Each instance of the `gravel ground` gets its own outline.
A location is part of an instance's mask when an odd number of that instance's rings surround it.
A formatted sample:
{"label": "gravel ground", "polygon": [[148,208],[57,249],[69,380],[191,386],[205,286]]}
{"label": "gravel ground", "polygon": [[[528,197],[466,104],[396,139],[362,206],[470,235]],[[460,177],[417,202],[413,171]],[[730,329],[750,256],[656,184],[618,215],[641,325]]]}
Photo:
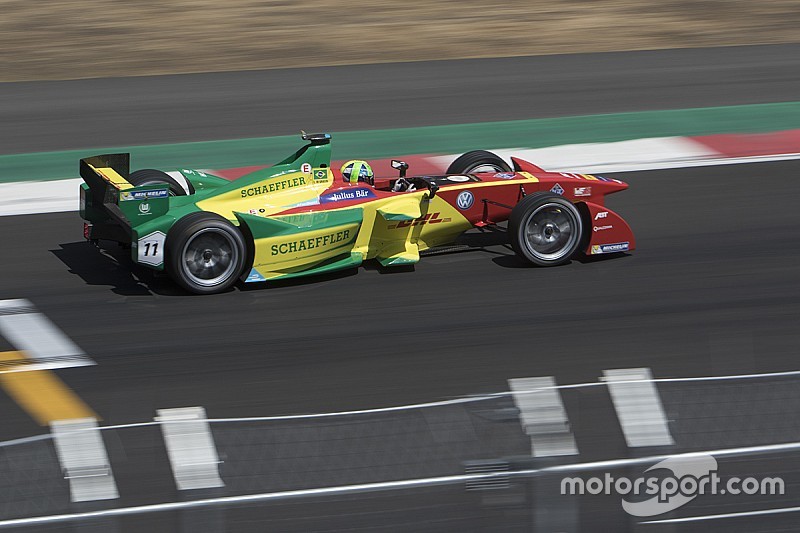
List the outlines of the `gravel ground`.
{"label": "gravel ground", "polygon": [[568,53],[578,52],[800,42],[800,2],[796,0],[663,0],[499,0],[493,4],[475,0],[442,1],[424,0],[387,1],[283,0],[90,0],[58,1],[0,0],[0,81],[85,78],[383,62]]}

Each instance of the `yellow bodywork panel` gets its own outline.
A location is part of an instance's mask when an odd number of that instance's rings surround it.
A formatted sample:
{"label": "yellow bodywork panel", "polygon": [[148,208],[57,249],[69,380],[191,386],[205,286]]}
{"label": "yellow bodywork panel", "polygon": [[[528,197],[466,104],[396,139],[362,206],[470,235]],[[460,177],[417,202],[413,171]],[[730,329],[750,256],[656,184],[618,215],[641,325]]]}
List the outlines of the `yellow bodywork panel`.
{"label": "yellow bodywork panel", "polygon": [[459,235],[473,226],[460,212],[438,196],[428,200],[428,192],[419,192],[400,199],[391,199],[386,202],[373,202],[364,206],[364,222],[354,250],[361,253],[365,259],[388,259],[394,257],[411,259],[415,256],[418,261],[418,253],[433,246],[451,242]]}
{"label": "yellow bodywork panel", "polygon": [[329,169],[315,169],[309,173],[297,171],[276,176],[232,190],[226,193],[198,202],[197,206],[202,210],[216,213],[230,220],[235,220],[235,212],[251,213],[266,216],[296,206],[302,205],[307,202],[313,202],[333,183],[333,176]]}
{"label": "yellow bodywork panel", "polygon": [[102,167],[96,168],[89,165],[92,169],[110,183],[120,190],[130,189],[134,186],[131,184],[120,175],[111,167]]}
{"label": "yellow bodywork panel", "polygon": [[311,265],[318,264],[337,256],[349,253],[357,236],[360,224],[352,223],[322,229],[312,230],[284,235],[255,239],[255,255],[253,267],[262,276],[266,279],[270,279],[289,273],[307,268]]}

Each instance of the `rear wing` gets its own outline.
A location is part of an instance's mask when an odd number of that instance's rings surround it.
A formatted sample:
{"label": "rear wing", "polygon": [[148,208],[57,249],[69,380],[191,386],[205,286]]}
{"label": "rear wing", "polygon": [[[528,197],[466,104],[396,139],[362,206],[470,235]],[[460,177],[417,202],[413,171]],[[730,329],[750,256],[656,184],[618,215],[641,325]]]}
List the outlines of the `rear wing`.
{"label": "rear wing", "polygon": [[111,219],[112,224],[118,225],[129,239],[132,235],[132,228],[166,212],[169,208],[169,187],[165,184],[155,184],[136,187],[129,182],[130,154],[125,153],[101,155],[80,159],[80,175],[86,184],[81,190],[81,212],[84,218],[93,218],[88,213],[96,213]]}

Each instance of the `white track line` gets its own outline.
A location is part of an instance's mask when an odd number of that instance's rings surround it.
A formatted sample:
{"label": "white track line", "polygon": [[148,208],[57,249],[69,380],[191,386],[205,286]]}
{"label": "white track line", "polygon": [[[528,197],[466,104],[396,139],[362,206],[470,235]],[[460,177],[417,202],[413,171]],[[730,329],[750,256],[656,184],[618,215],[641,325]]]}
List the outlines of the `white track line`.
{"label": "white track line", "polygon": [[[530,438],[532,445],[532,456],[539,457],[574,455],[578,453],[574,438],[570,428],[567,414],[559,391],[552,376],[545,377],[513,378],[508,380],[510,388],[513,392],[513,399],[518,409],[523,429]],[[539,394],[525,394],[530,391],[539,391]]]}
{"label": "white track line", "polygon": [[603,370],[603,372],[618,419],[628,446],[633,447],[673,445],[674,441],[669,430],[664,409],[649,368]]}
{"label": "white track line", "polygon": [[25,352],[27,358],[20,363],[16,362],[12,365],[0,369],[0,373],[88,366],[96,364],[79,347],[29,301],[25,299],[0,300],[0,334],[17,350]]}
{"label": "white track line", "polygon": [[160,423],[174,479],[179,490],[213,488],[225,486],[219,474],[219,457],[203,407],[188,407],[184,408],[159,409],[157,419]]}
{"label": "white track line", "polygon": [[41,524],[85,519],[170,511],[230,504],[245,504],[255,502],[293,498],[332,495],[340,495],[361,492],[411,489],[426,486],[447,485],[503,477],[524,477],[533,475],[632,466],[657,462],[672,457],[690,457],[700,455],[727,456],[752,453],[770,453],[800,450],[800,442],[758,446],[730,449],[701,451],[682,454],[653,456],[631,459],[624,459],[572,464],[533,469],[475,474],[468,474],[329,487],[202,499],[189,501],[164,503],[70,514],[64,514],[5,520],[0,522],[0,528]]}
{"label": "white track line", "polygon": [[[478,396],[410,405],[371,409],[299,415],[286,415],[255,417],[207,419],[208,423],[222,423],[268,421],[335,417],[399,411],[476,402],[497,398],[511,396],[513,392],[503,392]],[[670,383],[704,381],[713,381],[800,376],[800,371],[788,371],[769,373],[720,376],[707,376],[684,378],[657,378],[652,380],[653,383]],[[50,434],[46,434],[5,441],[0,441],[0,447],[12,446],[38,440],[45,440],[50,438]],[[100,431],[142,427],[159,425],[159,422],[140,422],[99,427]],[[573,389],[590,387],[607,386],[603,381],[577,384],[557,385],[551,388],[558,389]],[[532,394],[541,392],[537,391],[521,391],[516,394]],[[639,383],[641,380],[634,380],[629,383]]]}
{"label": "white track line", "polygon": [[796,512],[800,512],[800,507],[791,507],[785,508],[768,509],[744,512],[697,516],[659,520],[639,522],[641,524],[657,524],[680,523],[735,518],[739,518]]}
{"label": "white track line", "polygon": [[119,497],[118,491],[102,436],[97,427],[97,421],[93,418],[55,421],[50,424],[56,450],[64,475],[70,484],[71,502],[81,502],[114,499]]}
{"label": "white track line", "polygon": [[79,178],[74,179],[58,179],[47,181],[30,181],[7,183],[0,184],[0,216],[12,215],[35,214],[55,212],[77,211],[79,206],[79,187],[83,180]]}

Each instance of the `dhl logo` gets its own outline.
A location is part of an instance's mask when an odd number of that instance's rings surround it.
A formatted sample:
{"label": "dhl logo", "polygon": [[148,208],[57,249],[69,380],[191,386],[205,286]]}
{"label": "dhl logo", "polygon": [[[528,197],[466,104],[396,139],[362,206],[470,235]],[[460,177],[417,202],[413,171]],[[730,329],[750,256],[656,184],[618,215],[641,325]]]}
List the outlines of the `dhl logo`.
{"label": "dhl logo", "polygon": [[417,219],[401,221],[398,224],[389,226],[389,229],[397,229],[423,225],[428,224],[433,224],[450,222],[452,218],[440,218],[440,213],[437,212],[432,214],[427,214]]}

